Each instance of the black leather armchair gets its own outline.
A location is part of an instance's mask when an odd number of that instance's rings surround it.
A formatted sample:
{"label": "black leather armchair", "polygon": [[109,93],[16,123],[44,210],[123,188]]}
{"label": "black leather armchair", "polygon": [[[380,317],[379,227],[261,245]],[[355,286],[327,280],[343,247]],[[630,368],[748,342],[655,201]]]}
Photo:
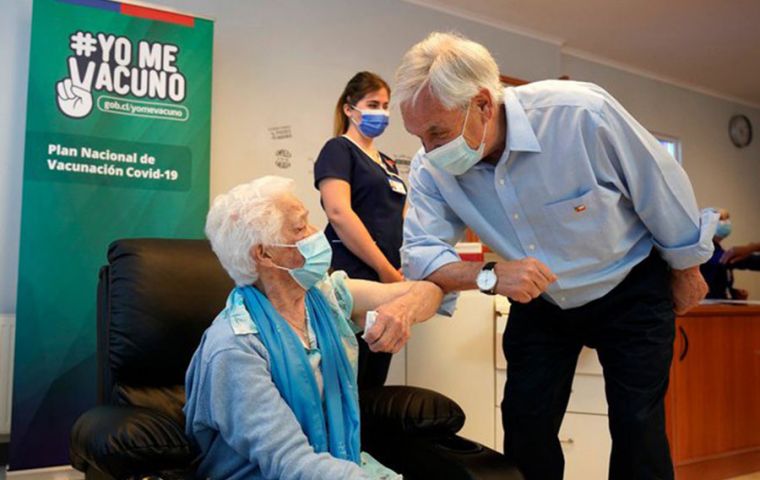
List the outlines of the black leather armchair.
{"label": "black leather armchair", "polygon": [[[198,240],[133,239],[116,241],[109,247],[108,264],[101,269],[98,290],[97,336],[99,405],[83,414],[72,428],[70,450],[71,465],[86,474],[87,479],[120,479],[154,477],[169,479],[191,478],[198,453],[184,435],[184,376],[186,368],[203,332],[223,306],[232,283],[217,261],[207,242]],[[420,388],[396,386],[378,386],[360,392],[362,419],[362,448],[408,479],[521,479],[519,472],[498,453],[455,434],[464,425],[465,415],[456,403],[442,395]]]}

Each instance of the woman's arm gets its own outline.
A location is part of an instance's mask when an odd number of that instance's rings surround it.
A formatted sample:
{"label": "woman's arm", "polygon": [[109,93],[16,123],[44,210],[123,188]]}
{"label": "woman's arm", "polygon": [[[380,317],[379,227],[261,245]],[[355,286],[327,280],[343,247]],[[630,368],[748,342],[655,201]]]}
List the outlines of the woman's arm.
{"label": "woman's arm", "polygon": [[381,281],[385,283],[396,282],[403,280],[401,274],[391,264],[375,243],[364,224],[351,207],[351,185],[344,180],[336,178],[325,178],[319,182],[319,188],[324,208],[329,221],[344,244],[348,249],[378,273]]}
{"label": "woman's arm", "polygon": [[752,243],[746,245],[736,246],[730,248],[724,252],[720,260],[721,263],[726,264],[731,264],[738,262],[747,258],[754,253],[760,252],[760,242]]}
{"label": "woman's arm", "polygon": [[372,351],[398,352],[409,339],[411,325],[427,320],[435,314],[443,297],[443,291],[433,283],[425,281],[384,284],[362,280],[346,280],[346,285],[354,300],[352,317],[357,324],[363,327],[367,310],[375,310],[378,314],[375,325],[365,334],[365,338]]}

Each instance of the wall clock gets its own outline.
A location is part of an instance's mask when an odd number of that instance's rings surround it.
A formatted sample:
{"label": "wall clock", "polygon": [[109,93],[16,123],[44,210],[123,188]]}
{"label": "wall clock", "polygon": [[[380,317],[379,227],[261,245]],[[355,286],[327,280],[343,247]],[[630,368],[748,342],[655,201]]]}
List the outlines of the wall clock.
{"label": "wall clock", "polygon": [[748,117],[744,115],[733,115],[729,122],[729,135],[732,142],[736,147],[741,148],[748,146],[752,140],[752,126]]}

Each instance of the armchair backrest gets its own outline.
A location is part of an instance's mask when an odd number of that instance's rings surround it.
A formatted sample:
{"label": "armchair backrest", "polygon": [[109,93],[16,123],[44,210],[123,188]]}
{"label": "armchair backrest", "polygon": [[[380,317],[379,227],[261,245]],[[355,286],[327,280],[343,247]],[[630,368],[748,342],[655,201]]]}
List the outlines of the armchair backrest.
{"label": "armchair backrest", "polygon": [[108,249],[108,265],[101,269],[98,290],[98,390],[100,403],[129,404],[158,409],[184,426],[184,417],[181,410],[184,405],[184,377],[187,367],[204,331],[222,308],[233,283],[219,263],[206,240],[149,239],[116,240]]}
{"label": "armchair backrest", "polygon": [[[108,253],[108,264],[101,268],[98,289],[97,328],[98,374],[98,398],[100,404],[126,404],[147,407],[163,412],[184,426],[183,408],[185,401],[184,378],[187,367],[204,331],[221,310],[234,284],[222,267],[207,240],[151,239],[123,239],[111,243]],[[372,359],[372,355],[360,355],[362,366],[369,367],[373,360],[380,361],[381,365],[371,368],[360,368],[360,383],[367,387],[381,386],[388,369],[388,360]]]}

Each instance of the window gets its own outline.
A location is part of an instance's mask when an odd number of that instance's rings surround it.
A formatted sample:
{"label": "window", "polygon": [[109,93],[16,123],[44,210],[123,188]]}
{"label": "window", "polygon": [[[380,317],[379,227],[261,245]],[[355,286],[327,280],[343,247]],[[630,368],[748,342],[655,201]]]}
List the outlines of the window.
{"label": "window", "polygon": [[654,133],[654,135],[658,140],[666,149],[676,160],[680,164],[682,164],[681,151],[681,144],[679,140],[673,137],[668,136]]}

